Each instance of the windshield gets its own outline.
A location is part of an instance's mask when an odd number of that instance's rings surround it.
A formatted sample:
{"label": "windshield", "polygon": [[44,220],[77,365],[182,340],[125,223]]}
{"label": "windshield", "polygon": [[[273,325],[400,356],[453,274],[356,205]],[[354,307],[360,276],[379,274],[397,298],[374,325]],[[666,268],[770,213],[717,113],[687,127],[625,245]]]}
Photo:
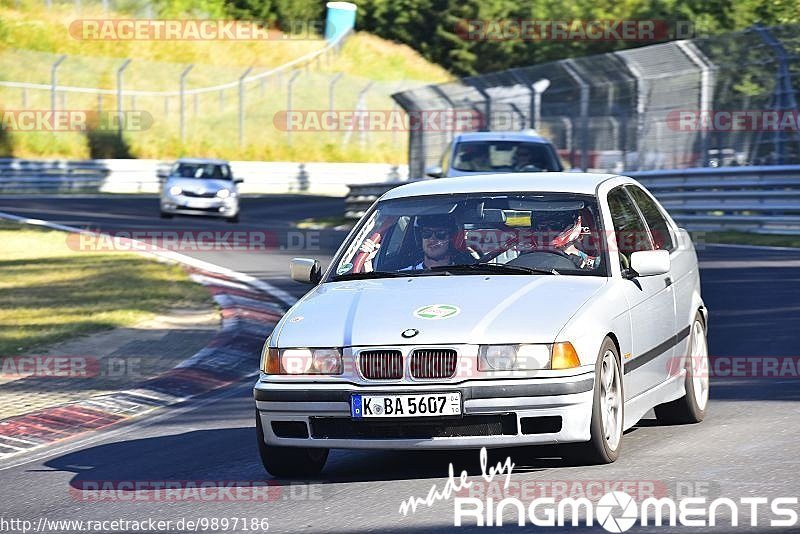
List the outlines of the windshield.
{"label": "windshield", "polygon": [[230,180],[230,173],[228,165],[208,163],[182,163],[175,164],[172,170],[172,176],[176,176],[184,178],[213,179],[217,179]]}
{"label": "windshield", "polygon": [[561,274],[606,276],[606,263],[598,238],[601,234],[599,214],[595,196],[555,193],[504,194],[483,193],[479,194],[447,195],[387,200],[381,202],[365,217],[340,250],[326,281],[397,276],[480,274]]}
{"label": "windshield", "polygon": [[456,147],[453,168],[459,171],[484,172],[529,172],[558,171],[562,170],[554,152],[548,144],[539,142],[509,141],[471,141],[459,143]]}

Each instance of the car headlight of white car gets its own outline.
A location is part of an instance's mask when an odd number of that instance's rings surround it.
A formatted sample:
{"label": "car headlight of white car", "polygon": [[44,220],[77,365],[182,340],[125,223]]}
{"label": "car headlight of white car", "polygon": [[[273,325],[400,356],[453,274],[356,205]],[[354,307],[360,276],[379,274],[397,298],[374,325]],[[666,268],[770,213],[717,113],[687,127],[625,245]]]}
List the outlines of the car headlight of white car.
{"label": "car headlight of white car", "polygon": [[169,192],[171,195],[176,196],[181,195],[183,189],[179,186],[173,186],[169,188]]}
{"label": "car headlight of white car", "polygon": [[298,375],[316,374],[321,375],[338,375],[343,373],[343,365],[341,351],[337,348],[292,348],[282,349],[270,348],[265,344],[262,354],[262,370],[267,374]]}
{"label": "car headlight of white car", "polygon": [[229,198],[231,195],[231,191],[227,189],[221,189],[216,192],[216,196],[219,198],[224,199]]}
{"label": "car headlight of white car", "polygon": [[513,371],[550,369],[557,370],[578,367],[580,363],[577,353],[571,343],[566,342],[551,344],[526,344],[504,345],[483,345],[479,347],[478,371]]}

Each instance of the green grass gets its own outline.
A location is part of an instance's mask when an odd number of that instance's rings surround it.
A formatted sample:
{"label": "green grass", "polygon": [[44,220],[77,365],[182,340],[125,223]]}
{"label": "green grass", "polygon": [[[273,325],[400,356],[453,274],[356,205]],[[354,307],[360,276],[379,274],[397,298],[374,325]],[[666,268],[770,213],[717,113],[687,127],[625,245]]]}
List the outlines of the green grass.
{"label": "green grass", "polygon": [[692,237],[695,242],[730,244],[742,244],[766,246],[789,247],[800,248],[800,235],[764,234],[736,231],[722,231],[718,232],[692,232]]}
{"label": "green grass", "polygon": [[173,308],[193,308],[212,305],[207,289],[191,281],[181,267],[161,263],[130,253],[97,253],[72,250],[67,243],[68,234],[0,221],[0,357],[12,355],[80,335],[134,324]]}
{"label": "green grass", "polygon": [[[60,85],[116,89],[116,71],[124,58],[133,58],[123,77],[126,89],[177,91],[180,74],[187,63],[196,65],[187,78],[187,90],[234,81],[250,66],[255,75],[325,46],[323,39],[248,41],[88,41],[73,38],[69,32],[70,23],[78,19],[109,18],[98,6],[85,5],[76,13],[73,3],[55,4],[50,10],[41,4],[24,2],[19,10],[12,1],[0,0],[0,79],[50,84],[50,66],[60,53],[69,55],[58,71]],[[172,159],[183,156],[201,156],[243,160],[302,161],[404,162],[407,157],[407,132],[371,132],[367,134],[335,132],[294,132],[291,139],[274,125],[274,116],[288,108],[288,74],[246,85],[245,108],[245,141],[240,147],[238,127],[238,88],[186,98],[186,138],[180,138],[178,97],[142,96],[118,104],[114,95],[102,96],[103,110],[134,109],[148,112],[154,121],[149,130],[125,132],[126,153],[138,158]],[[400,90],[450,80],[451,76],[442,68],[425,60],[408,46],[393,43],[365,33],[356,33],[347,40],[339,53],[314,64],[295,81],[292,110],[328,110],[328,84],[339,73],[343,74],[336,84],[334,108],[349,111],[356,107],[360,90],[374,82],[365,99],[368,110],[391,110],[396,107],[389,95]],[[9,132],[0,147],[0,156],[88,158],[100,156],[92,152],[86,135],[78,132]],[[35,109],[50,110],[50,91],[0,87],[0,110]],[[91,94],[69,93],[58,97],[58,107],[73,110],[97,110],[98,96]]]}

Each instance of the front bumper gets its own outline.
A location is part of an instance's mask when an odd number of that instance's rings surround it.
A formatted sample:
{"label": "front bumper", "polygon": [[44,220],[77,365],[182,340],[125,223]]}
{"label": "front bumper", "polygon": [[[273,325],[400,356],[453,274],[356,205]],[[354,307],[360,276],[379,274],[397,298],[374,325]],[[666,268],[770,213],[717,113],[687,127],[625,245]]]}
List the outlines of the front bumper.
{"label": "front bumper", "polygon": [[[254,388],[257,412],[260,419],[265,444],[280,446],[379,449],[451,449],[584,442],[590,440],[590,424],[593,400],[594,372],[560,378],[499,380],[472,380],[457,384],[440,384],[381,386],[364,386],[351,384],[270,382],[263,375]],[[456,418],[436,417],[374,420],[351,419],[350,396],[355,393],[418,394],[428,392],[444,393],[460,391],[463,402],[463,415]]]}
{"label": "front bumper", "polygon": [[165,213],[188,215],[205,215],[223,217],[231,217],[236,215],[239,210],[238,199],[234,197],[227,199],[211,198],[191,199],[169,196],[161,200],[161,211]]}

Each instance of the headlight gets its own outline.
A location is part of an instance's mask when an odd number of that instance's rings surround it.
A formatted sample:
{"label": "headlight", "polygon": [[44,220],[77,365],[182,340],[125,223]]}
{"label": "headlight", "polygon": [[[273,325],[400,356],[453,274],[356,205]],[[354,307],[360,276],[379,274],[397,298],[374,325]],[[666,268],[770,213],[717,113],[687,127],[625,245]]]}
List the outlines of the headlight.
{"label": "headlight", "polygon": [[171,195],[176,196],[180,195],[182,192],[182,188],[178,186],[174,186],[170,187],[169,192]]}
{"label": "headlight", "polygon": [[521,345],[484,345],[479,348],[479,362],[478,367],[479,371],[535,370],[546,369],[550,368],[550,345],[542,344]]}
{"label": "headlight", "polygon": [[230,190],[226,189],[221,189],[217,191],[216,196],[223,199],[227,198],[231,196],[231,194]]}
{"label": "headlight", "polygon": [[342,374],[343,368],[341,353],[337,348],[291,349],[281,349],[269,348],[265,345],[262,355],[262,370],[268,374],[279,374],[300,375],[313,374],[336,375]]}
{"label": "headlight", "polygon": [[478,371],[499,371],[540,370],[546,369],[561,370],[574,368],[580,366],[580,361],[576,351],[570,342],[561,342],[553,344],[487,345],[481,346],[479,350]]}

